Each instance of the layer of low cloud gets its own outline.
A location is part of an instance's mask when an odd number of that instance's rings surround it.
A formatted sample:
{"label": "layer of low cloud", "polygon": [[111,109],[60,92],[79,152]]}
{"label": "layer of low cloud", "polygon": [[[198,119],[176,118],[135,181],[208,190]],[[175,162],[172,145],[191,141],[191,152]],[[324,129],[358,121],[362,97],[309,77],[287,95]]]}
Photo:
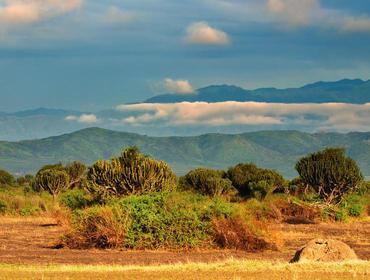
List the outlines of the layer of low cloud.
{"label": "layer of low cloud", "polygon": [[335,130],[339,131],[362,130],[367,130],[370,126],[370,103],[361,105],[337,103],[313,104],[289,104],[269,103],[247,102],[231,102],[210,103],[200,102],[191,103],[187,102],[168,104],[144,104],[122,105],[118,106],[117,110],[124,112],[127,116],[121,121],[125,124],[133,125],[168,126],[218,126],[241,125],[257,126],[263,128],[264,126],[287,127],[296,127],[302,126],[316,130]]}
{"label": "layer of low cloud", "polygon": [[218,45],[226,45],[230,43],[230,39],[227,33],[223,31],[210,26],[207,22],[201,21],[203,22],[195,22],[188,26],[186,33],[185,41],[190,44],[197,44]]}
{"label": "layer of low cloud", "polygon": [[83,0],[6,0],[0,2],[0,22],[3,26],[8,27],[14,25],[35,23],[36,22],[64,14],[75,10],[81,6]]}
{"label": "layer of low cloud", "polygon": [[171,93],[189,94],[194,92],[194,89],[190,82],[187,80],[175,80],[168,78],[164,80],[164,86],[165,90]]}
{"label": "layer of low cloud", "polygon": [[79,116],[73,115],[68,116],[64,119],[67,121],[76,121],[76,122],[89,124],[93,123],[97,123],[98,121],[98,119],[96,115],[92,114],[83,114]]}

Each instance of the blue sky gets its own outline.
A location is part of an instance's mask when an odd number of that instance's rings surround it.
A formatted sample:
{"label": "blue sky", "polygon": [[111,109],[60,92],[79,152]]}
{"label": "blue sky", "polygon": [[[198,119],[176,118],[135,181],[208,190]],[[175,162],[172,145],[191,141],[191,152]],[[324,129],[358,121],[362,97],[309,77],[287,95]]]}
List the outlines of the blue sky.
{"label": "blue sky", "polygon": [[271,86],[282,87],[297,86],[319,80],[337,80],[343,78],[370,79],[370,2],[366,0],[349,1],[345,0],[158,0],[0,0],[0,111],[12,111],[43,106],[92,111],[114,107],[119,104],[141,100],[166,91],[187,92],[200,87],[212,84],[233,84],[248,88]]}

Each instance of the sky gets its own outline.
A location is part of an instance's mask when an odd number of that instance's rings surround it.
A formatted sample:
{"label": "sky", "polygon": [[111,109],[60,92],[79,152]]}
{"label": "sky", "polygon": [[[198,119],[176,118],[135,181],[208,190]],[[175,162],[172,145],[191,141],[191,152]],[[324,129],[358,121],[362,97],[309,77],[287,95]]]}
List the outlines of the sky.
{"label": "sky", "polygon": [[344,0],[0,0],[0,111],[15,111],[40,107],[61,108],[93,112],[127,103],[139,101],[164,92],[190,93],[198,88],[214,84],[233,84],[249,89],[272,86],[281,88],[299,86],[319,80],[331,81],[346,78],[370,79],[370,0]]}

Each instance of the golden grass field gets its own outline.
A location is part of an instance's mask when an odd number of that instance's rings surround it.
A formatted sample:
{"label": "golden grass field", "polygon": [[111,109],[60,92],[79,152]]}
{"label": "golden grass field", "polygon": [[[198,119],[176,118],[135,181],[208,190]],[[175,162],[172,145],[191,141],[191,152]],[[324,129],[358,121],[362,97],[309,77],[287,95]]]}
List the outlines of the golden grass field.
{"label": "golden grass field", "polygon": [[234,260],[230,259],[222,262],[210,263],[194,263],[159,265],[140,266],[98,265],[26,265],[0,265],[0,279],[214,279],[284,279],[370,279],[370,263],[365,261],[338,263],[315,263],[291,264],[279,262],[275,263],[267,261],[239,260]]}

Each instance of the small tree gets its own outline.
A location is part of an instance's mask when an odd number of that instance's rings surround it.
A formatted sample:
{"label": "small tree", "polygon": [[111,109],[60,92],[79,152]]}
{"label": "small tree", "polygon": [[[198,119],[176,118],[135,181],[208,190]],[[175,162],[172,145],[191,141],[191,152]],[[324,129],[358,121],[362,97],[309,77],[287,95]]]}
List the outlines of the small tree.
{"label": "small tree", "polygon": [[184,176],[180,178],[180,185],[182,189],[188,190],[192,190],[211,197],[223,196],[229,198],[237,194],[237,190],[233,187],[231,181],[225,177],[226,173],[222,171],[202,168],[198,168],[189,172]]}
{"label": "small tree", "polygon": [[69,184],[69,177],[67,173],[65,171],[61,170],[48,169],[40,172],[36,175],[35,180],[35,184],[38,188],[46,191],[50,193],[53,197],[54,200],[60,192],[68,188]]}
{"label": "small tree", "polygon": [[162,161],[158,161],[142,155],[136,147],[132,147],[122,151],[121,155],[117,158],[113,158],[110,162],[101,160],[96,162],[93,166],[89,168],[87,175],[88,186],[89,190],[100,198],[105,199],[114,196],[122,196],[134,194],[139,194],[162,191],[169,191],[174,189],[176,185],[176,176],[168,164]]}
{"label": "small tree", "polygon": [[4,170],[0,170],[0,186],[9,186],[13,185],[13,184],[15,180],[13,176],[13,175],[8,172]]}
{"label": "small tree", "polygon": [[253,197],[261,199],[265,198],[268,193],[271,193],[278,189],[282,189],[284,185],[285,180],[280,174],[273,170],[266,169],[260,168],[253,164],[239,164],[234,167],[230,168],[227,173],[228,178],[230,179],[233,185],[239,192],[241,196],[246,197]]}
{"label": "small tree", "polygon": [[303,183],[313,188],[325,202],[329,204],[334,203],[339,203],[346,194],[355,190],[363,179],[363,176],[358,166],[354,160],[346,156],[344,149],[336,148],[330,148],[309,155],[299,160],[296,165],[296,169]]}
{"label": "small tree", "polygon": [[65,169],[65,170],[69,176],[70,180],[69,184],[69,188],[74,188],[79,186],[80,184],[81,186],[81,181],[84,176],[86,171],[86,167],[83,163],[78,161],[74,161],[66,166]]}

